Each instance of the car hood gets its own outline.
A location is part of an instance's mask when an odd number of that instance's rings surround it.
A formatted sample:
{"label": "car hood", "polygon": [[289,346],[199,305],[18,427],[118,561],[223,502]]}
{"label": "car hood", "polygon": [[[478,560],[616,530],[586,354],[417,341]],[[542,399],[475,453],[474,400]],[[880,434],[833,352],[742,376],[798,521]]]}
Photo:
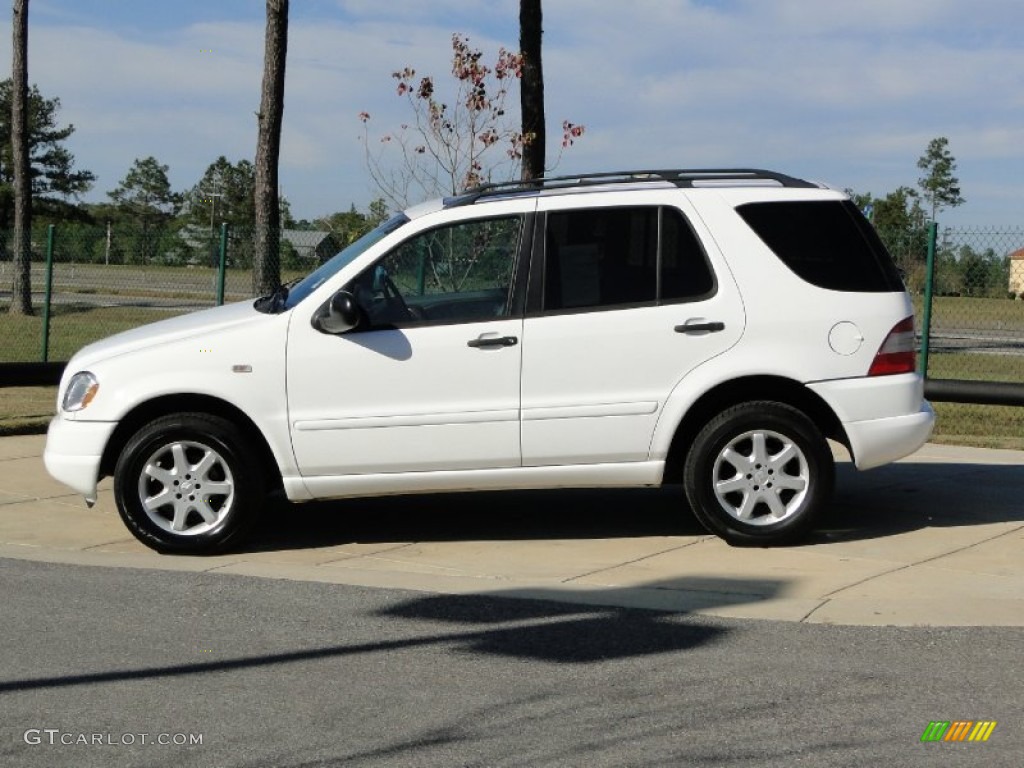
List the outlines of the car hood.
{"label": "car hood", "polygon": [[254,323],[276,317],[256,311],[253,300],[240,302],[198,311],[159,321],[116,334],[85,346],[74,355],[68,365],[68,370],[72,372],[86,369],[97,362],[137,350],[219,331],[245,323]]}

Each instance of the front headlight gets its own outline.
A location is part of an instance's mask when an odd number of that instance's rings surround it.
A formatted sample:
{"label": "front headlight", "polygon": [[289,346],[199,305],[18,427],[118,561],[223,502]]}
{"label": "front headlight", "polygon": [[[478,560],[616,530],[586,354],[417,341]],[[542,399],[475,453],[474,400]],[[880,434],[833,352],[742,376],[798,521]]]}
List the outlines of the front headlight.
{"label": "front headlight", "polygon": [[62,406],[63,410],[71,412],[81,410],[87,407],[97,394],[99,386],[98,380],[90,371],[77,372],[72,378],[64,395]]}

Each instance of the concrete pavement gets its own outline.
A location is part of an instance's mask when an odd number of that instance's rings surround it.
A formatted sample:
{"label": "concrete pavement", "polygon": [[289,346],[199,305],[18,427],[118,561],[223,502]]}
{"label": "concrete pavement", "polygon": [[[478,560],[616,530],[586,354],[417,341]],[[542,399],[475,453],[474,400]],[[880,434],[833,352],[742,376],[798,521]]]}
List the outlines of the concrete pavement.
{"label": "concrete pavement", "polygon": [[932,445],[893,465],[861,474],[840,457],[835,503],[821,530],[804,546],[770,549],[733,548],[704,533],[687,509],[680,489],[580,490],[397,497],[273,506],[252,539],[237,552],[205,558],[161,556],[136,543],[119,520],[107,479],[94,509],[48,476],[42,464],[43,435],[0,438],[0,557],[89,565],[212,572],[456,594],[467,593],[550,599],[563,602],[652,608],[729,617],[860,625],[1024,625],[1024,452]]}

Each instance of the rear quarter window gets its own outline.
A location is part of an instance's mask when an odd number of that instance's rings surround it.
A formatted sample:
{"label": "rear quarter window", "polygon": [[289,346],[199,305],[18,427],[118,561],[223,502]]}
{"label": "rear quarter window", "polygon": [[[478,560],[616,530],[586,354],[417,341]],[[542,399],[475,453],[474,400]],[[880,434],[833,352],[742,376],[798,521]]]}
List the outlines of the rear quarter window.
{"label": "rear quarter window", "polygon": [[890,256],[871,225],[850,201],[785,201],[744,204],[736,209],[747,224],[790,270],[807,282],[825,289],[850,292],[902,292],[904,288],[902,280]]}

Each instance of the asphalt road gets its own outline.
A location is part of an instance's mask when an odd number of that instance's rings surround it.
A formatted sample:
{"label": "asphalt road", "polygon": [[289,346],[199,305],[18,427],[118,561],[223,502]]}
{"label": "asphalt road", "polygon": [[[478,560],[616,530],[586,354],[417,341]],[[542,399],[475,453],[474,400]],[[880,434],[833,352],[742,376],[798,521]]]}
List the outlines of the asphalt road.
{"label": "asphalt road", "polygon": [[[4,595],[0,636],[0,765],[7,766],[651,766],[936,765],[1019,766],[1024,749],[1021,696],[1021,630],[858,628],[720,619],[487,597],[445,596],[232,576],[64,566],[0,559],[0,586]],[[999,723],[986,743],[920,743],[931,720],[994,720]]]}

